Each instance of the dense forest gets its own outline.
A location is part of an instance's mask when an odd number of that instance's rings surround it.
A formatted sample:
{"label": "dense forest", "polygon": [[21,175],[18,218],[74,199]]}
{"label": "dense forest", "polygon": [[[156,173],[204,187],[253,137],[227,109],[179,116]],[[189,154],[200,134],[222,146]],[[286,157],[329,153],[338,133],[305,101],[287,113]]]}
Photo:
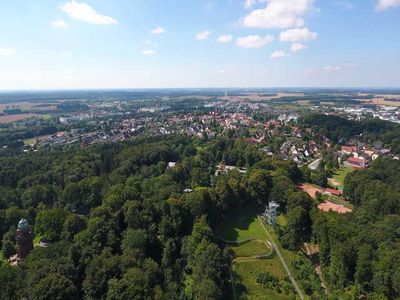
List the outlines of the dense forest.
{"label": "dense forest", "polygon": [[319,245],[321,266],[331,289],[344,290],[350,290],[348,299],[357,299],[363,295],[369,295],[368,299],[400,299],[400,184],[400,162],[387,159],[377,159],[370,169],[356,171],[347,176],[345,182],[345,195],[356,207],[355,211],[351,214],[342,215],[333,213],[317,213],[313,215],[313,237]]}
{"label": "dense forest", "polygon": [[[220,299],[229,297],[230,290],[227,284],[230,255],[223,249],[212,229],[225,216],[238,209],[267,202],[274,178],[282,188],[302,175],[293,162],[265,162],[257,150],[242,141],[225,138],[202,142],[181,136],[171,136],[167,138],[140,139],[126,143],[94,146],[86,149],[47,150],[22,156],[1,158],[0,182],[1,190],[0,212],[3,255],[7,258],[15,253],[15,229],[20,218],[26,218],[34,228],[36,236],[49,242],[49,247],[38,247],[16,268],[2,264],[0,271],[0,299],[10,299],[25,297],[37,299]],[[246,175],[234,171],[214,178],[215,165],[222,162],[246,166],[249,171]],[[167,168],[167,162],[179,162],[174,168]],[[195,189],[192,193],[182,193],[185,188]]]}
{"label": "dense forest", "polygon": [[[300,170],[294,162],[275,160],[265,157],[252,145],[241,140],[224,137],[200,140],[179,135],[164,137],[140,138],[127,142],[61,150],[52,149],[0,158],[0,233],[3,256],[7,258],[15,254],[15,230],[20,218],[26,218],[33,227],[37,242],[41,239],[48,242],[48,247],[37,247],[15,268],[0,260],[0,299],[151,299],[231,299],[229,272],[232,257],[215,232],[215,227],[226,217],[247,207],[263,208],[271,200],[279,202],[281,213],[286,214],[287,226],[278,229],[279,239],[285,248],[298,252],[305,241],[314,241],[319,244],[321,265],[329,293],[323,291],[313,270],[305,265],[302,271],[306,293],[313,299],[357,299],[358,295],[368,295],[369,299],[398,299],[400,290],[399,229],[400,222],[399,187],[400,162],[377,160],[370,170],[357,171],[346,179],[345,193],[356,207],[354,213],[343,215],[320,212],[310,197],[294,185],[313,175]],[[218,176],[214,175],[216,165],[222,162],[247,168],[245,175],[234,170]],[[178,162],[174,167],[168,167],[168,162]]]}

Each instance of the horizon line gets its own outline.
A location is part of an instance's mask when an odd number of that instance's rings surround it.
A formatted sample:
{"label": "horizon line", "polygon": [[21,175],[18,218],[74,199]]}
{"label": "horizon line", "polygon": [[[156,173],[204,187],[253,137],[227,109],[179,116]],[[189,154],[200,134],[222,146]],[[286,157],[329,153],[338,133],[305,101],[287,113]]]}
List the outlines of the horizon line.
{"label": "horizon line", "polygon": [[309,86],[287,87],[262,87],[258,86],[250,87],[226,87],[220,86],[222,87],[167,87],[125,88],[57,88],[35,89],[0,89],[0,93],[36,92],[58,92],[62,91],[66,92],[81,91],[137,91],[172,90],[247,90],[253,90],[257,89],[264,90],[287,90],[291,89],[314,90],[318,89],[327,90],[331,89],[336,90],[379,90],[400,90],[400,86],[398,87],[390,87],[368,86],[333,86],[335,87],[323,86],[320,87],[316,86]]}

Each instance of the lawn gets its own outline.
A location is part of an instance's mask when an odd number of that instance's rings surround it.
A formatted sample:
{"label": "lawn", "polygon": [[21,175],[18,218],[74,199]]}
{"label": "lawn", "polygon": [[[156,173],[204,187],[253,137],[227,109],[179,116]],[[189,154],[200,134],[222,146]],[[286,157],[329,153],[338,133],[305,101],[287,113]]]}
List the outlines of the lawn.
{"label": "lawn", "polygon": [[226,219],[220,224],[216,231],[216,234],[225,240],[234,241],[239,241],[248,239],[253,238],[265,240],[266,236],[264,231],[262,227],[257,218],[257,215],[255,211],[250,209],[237,213]]}
{"label": "lawn", "polygon": [[[233,266],[233,273],[235,284],[235,288],[237,299],[264,299],[275,300],[292,299],[293,294],[292,289],[292,284],[284,280],[286,274],[278,257],[276,255],[274,258],[270,259],[249,261],[236,263]],[[256,281],[260,273],[264,273],[267,272],[279,279],[279,286],[280,293],[275,289],[264,287]],[[285,289],[290,291],[287,293],[284,292]]]}
{"label": "lawn", "polygon": [[36,142],[37,138],[35,137],[36,138],[32,138],[24,139],[23,141],[25,145],[36,144]]}
{"label": "lawn", "polygon": [[339,205],[343,205],[343,206],[352,210],[354,210],[354,205],[347,201],[339,197],[332,195],[327,195],[326,199],[331,202]]}
{"label": "lawn", "polygon": [[40,136],[35,137],[31,138],[25,139],[23,141],[25,145],[34,144],[36,144],[36,141],[39,140],[52,136],[50,135],[42,135]]}
{"label": "lawn", "polygon": [[341,190],[343,190],[344,186],[344,180],[347,174],[353,171],[354,171],[354,169],[350,167],[343,166],[338,169],[335,170],[333,175],[332,177],[328,179],[329,183],[332,187],[336,187],[340,189]]}
{"label": "lawn", "polygon": [[235,257],[243,257],[257,255],[263,255],[271,253],[271,247],[265,244],[265,241],[259,240],[254,240],[247,242],[237,246],[230,246],[233,251],[235,255]]}
{"label": "lawn", "polygon": [[[273,300],[290,299],[294,296],[293,288],[290,281],[285,280],[287,274],[277,255],[272,255],[271,257],[263,259],[252,259],[239,261],[235,261],[232,265],[232,272],[235,284],[235,288],[237,299],[269,299]],[[234,252],[235,257],[247,257],[257,255],[270,253],[270,248],[262,242],[267,240],[267,235],[258,219],[255,210],[245,210],[224,220],[216,230],[216,234],[223,239],[227,241],[243,241],[249,239],[257,239],[241,243],[239,245],[227,244]],[[260,273],[268,273],[274,276],[279,280],[278,287],[266,287],[256,281]]]}

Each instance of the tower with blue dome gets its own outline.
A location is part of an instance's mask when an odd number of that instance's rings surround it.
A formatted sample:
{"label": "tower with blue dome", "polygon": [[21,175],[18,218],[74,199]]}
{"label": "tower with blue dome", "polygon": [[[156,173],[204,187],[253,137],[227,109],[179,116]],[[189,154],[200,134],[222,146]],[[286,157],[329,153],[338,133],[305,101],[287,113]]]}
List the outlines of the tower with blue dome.
{"label": "tower with blue dome", "polygon": [[16,233],[17,255],[18,259],[24,259],[29,253],[33,248],[33,239],[34,237],[32,227],[30,226],[29,225],[27,220],[22,218],[19,222],[18,225]]}

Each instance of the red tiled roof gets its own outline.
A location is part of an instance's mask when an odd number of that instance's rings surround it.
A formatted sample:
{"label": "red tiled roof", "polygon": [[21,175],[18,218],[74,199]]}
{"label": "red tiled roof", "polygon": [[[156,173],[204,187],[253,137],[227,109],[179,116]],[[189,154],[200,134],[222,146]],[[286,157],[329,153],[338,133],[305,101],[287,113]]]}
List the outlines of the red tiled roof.
{"label": "red tiled roof", "polygon": [[330,188],[327,188],[326,191],[327,192],[334,195],[342,195],[342,191]]}
{"label": "red tiled roof", "polygon": [[341,149],[343,151],[349,152],[353,152],[354,151],[354,147],[348,146],[342,146]]}
{"label": "red tiled roof", "polygon": [[347,159],[348,162],[355,163],[365,163],[366,161],[365,159],[353,157],[351,157]]}

